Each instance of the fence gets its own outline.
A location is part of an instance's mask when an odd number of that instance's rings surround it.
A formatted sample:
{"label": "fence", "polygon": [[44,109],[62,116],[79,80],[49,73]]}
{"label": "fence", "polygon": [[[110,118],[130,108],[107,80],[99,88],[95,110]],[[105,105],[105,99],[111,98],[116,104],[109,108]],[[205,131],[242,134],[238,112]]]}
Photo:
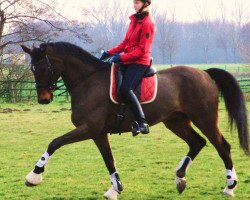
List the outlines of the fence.
{"label": "fence", "polygon": [[[8,81],[0,81],[0,99],[2,99],[2,101],[10,102],[14,102],[32,101],[36,100],[37,96],[35,85],[34,81],[20,81],[10,80]],[[54,94],[58,100],[64,100],[68,101],[69,99],[69,95],[62,81],[61,80],[58,84],[59,89],[54,93]],[[238,81],[243,92],[243,93],[250,94],[250,78],[244,77],[237,77]]]}
{"label": "fence", "polygon": [[[37,96],[37,94],[34,81],[26,80],[28,81],[21,81],[10,80],[6,81],[0,81],[0,99],[3,101],[10,102],[14,102],[32,101],[36,100]],[[59,100],[64,100],[68,101],[69,99],[69,95],[63,82],[59,81],[57,85],[58,85],[59,89],[56,90],[54,94]]]}

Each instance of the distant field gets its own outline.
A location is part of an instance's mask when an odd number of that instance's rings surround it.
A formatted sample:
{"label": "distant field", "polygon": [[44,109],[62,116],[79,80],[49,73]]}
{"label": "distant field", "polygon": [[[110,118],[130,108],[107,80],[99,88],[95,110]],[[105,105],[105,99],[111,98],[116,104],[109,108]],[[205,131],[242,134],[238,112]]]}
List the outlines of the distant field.
{"label": "distant field", "polygon": [[[173,65],[175,66],[180,66],[178,65],[187,66],[198,68],[204,70],[210,68],[218,68],[222,69],[235,73],[243,73],[245,72],[250,73],[250,63],[249,65],[247,64],[188,64],[182,65],[184,64]],[[169,65],[155,65],[158,70],[166,69],[172,67]]]}
{"label": "distant field", "polygon": [[[0,148],[1,155],[0,164],[0,200],[101,200],[103,194],[110,186],[109,176],[100,154],[92,141],[81,142],[63,147],[54,154],[44,174],[44,181],[39,187],[27,188],[24,184],[24,178],[45,150],[51,140],[73,129],[70,119],[70,103],[53,103],[44,107],[36,103],[28,104],[0,104],[0,112],[5,109],[6,113],[0,113]],[[180,196],[175,188],[174,172],[179,162],[188,151],[187,145],[163,126],[163,124],[159,124],[151,128],[151,133],[133,138],[130,133],[110,136],[113,152],[120,175],[125,188],[118,200],[188,200],[192,199],[207,200],[215,200],[226,199],[220,193],[225,186],[225,172],[223,163],[213,146],[209,143],[201,152],[190,167],[187,176],[187,187],[185,192]],[[220,103],[219,124],[222,132],[231,145],[234,164],[238,173],[239,183],[235,199],[240,200],[250,199],[250,158],[245,155],[239,147],[237,132],[230,134],[227,124],[228,119],[224,104]],[[246,107],[250,110],[250,102]]]}
{"label": "distant field", "polygon": [[[238,80],[242,90],[245,93],[250,93],[250,63],[249,65],[247,64],[189,64],[185,65],[180,64],[172,66],[188,66],[196,68],[203,70],[211,68],[218,68],[223,69],[233,74],[236,78]],[[162,70],[164,69],[171,68],[171,66],[169,65],[154,65],[158,70]],[[249,97],[246,98],[249,99]]]}

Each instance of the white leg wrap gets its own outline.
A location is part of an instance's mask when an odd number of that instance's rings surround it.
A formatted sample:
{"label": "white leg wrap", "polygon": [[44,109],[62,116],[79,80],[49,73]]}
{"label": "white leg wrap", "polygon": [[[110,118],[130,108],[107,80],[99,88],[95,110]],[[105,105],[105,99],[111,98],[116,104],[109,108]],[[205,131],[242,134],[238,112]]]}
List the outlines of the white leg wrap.
{"label": "white leg wrap", "polygon": [[40,167],[44,167],[47,163],[50,157],[48,153],[46,152],[45,152],[40,159],[36,164],[36,166]]}
{"label": "white leg wrap", "polygon": [[[233,187],[235,183],[236,180],[237,182],[237,177],[236,172],[234,167],[233,166],[232,170],[226,170],[227,184],[227,185],[223,191],[223,192],[225,195],[234,196],[234,191],[236,187],[237,186]],[[232,187],[234,188],[229,188]]]}
{"label": "white leg wrap", "polygon": [[[42,177],[42,172],[41,174],[37,174],[32,171],[26,176],[26,181],[30,184],[34,185],[38,185],[42,182],[43,178]],[[36,166],[40,167],[44,167],[47,164],[50,157],[48,153],[46,152],[45,152],[36,164]]]}
{"label": "white leg wrap", "polygon": [[186,160],[188,160],[188,163],[186,168],[185,171],[186,172],[192,163],[192,159],[188,156],[185,156],[180,162],[176,169],[177,172],[183,165]]}
{"label": "white leg wrap", "polygon": [[115,173],[111,174],[110,178],[112,186],[110,188],[104,195],[105,198],[112,200],[117,200],[118,194],[123,190],[122,185],[119,179],[118,174],[116,171]]}
{"label": "white leg wrap", "polygon": [[[185,190],[186,186],[186,183],[185,174],[187,170],[192,163],[192,159],[190,157],[186,156],[181,160],[181,161],[177,167],[176,170],[176,175],[175,179],[178,192],[181,193]],[[182,170],[179,169],[183,168],[182,169]]]}
{"label": "white leg wrap", "polygon": [[117,179],[116,174],[118,174],[116,171],[115,173],[111,174],[110,178],[113,189],[118,192],[122,192],[119,190],[119,188],[118,184],[122,184],[119,182],[121,181]]}
{"label": "white leg wrap", "polygon": [[236,172],[234,167],[233,166],[232,170],[226,170],[227,184],[227,186],[232,186],[234,183],[235,180],[236,182],[238,178],[237,177]]}

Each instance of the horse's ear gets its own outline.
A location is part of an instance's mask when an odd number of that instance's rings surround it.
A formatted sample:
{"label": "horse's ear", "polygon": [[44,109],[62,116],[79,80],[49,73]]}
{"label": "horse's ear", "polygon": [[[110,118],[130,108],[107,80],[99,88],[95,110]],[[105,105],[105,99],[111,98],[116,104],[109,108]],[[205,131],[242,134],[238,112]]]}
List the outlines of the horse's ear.
{"label": "horse's ear", "polygon": [[25,52],[29,54],[31,54],[31,52],[32,50],[24,45],[21,45],[21,47],[23,50]]}

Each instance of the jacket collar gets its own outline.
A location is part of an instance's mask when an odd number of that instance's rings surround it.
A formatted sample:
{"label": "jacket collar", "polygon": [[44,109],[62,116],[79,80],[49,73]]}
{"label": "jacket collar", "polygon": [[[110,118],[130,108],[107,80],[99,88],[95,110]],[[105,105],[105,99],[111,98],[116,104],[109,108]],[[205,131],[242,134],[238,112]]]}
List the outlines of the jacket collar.
{"label": "jacket collar", "polygon": [[129,19],[134,22],[138,22],[141,23],[145,21],[147,18],[148,20],[149,15],[144,15],[146,16],[141,19],[138,19],[134,16],[137,14],[134,14],[130,16]]}

